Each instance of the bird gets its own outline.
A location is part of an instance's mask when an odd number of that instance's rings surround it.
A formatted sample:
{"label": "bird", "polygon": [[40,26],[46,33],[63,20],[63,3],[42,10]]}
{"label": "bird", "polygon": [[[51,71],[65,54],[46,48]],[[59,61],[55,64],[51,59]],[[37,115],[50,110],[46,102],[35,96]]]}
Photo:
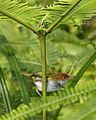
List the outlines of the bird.
{"label": "bird", "polygon": [[[68,73],[56,73],[56,74],[49,76],[45,77],[47,78],[47,84],[46,91],[49,92],[53,92],[59,90],[63,87],[64,87],[64,86],[67,82],[69,79],[70,78],[73,76],[66,74]],[[37,73],[33,74],[24,74],[26,77],[26,75],[31,78],[33,79],[35,86],[36,84],[37,89],[38,90],[36,90],[39,95],[41,95],[38,93],[42,92],[42,75],[41,75]]]}

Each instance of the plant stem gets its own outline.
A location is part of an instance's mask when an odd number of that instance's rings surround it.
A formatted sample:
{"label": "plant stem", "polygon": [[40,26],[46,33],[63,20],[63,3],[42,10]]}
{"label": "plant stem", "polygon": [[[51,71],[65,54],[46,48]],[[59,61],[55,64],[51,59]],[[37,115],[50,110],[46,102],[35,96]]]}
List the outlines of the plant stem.
{"label": "plant stem", "polygon": [[5,56],[9,64],[10,68],[10,70],[13,70],[15,74],[19,84],[21,95],[24,103],[27,104],[30,102],[30,98],[27,88],[26,83],[21,74],[21,68],[20,70],[18,59],[16,57],[13,49],[12,46],[9,45],[8,43],[9,43],[7,39],[2,35],[0,35],[0,44],[3,43],[4,44],[8,44],[8,46],[6,46],[6,47],[2,45],[0,48],[0,52]]}
{"label": "plant stem", "polygon": [[[41,49],[41,54],[42,68],[42,94],[44,102],[45,104],[46,100],[46,88],[47,84],[46,73],[46,35],[40,34],[39,33],[39,37]],[[47,116],[46,115],[46,109],[43,109],[43,118],[41,119],[46,120]]]}
{"label": "plant stem", "polygon": [[52,119],[53,120],[57,120],[58,117],[60,112],[63,107],[63,103],[62,105],[60,105],[58,109],[56,111]]}
{"label": "plant stem", "polygon": [[2,70],[0,66],[0,85],[3,98],[6,109],[7,112],[9,113],[12,109],[11,101],[9,93],[8,88],[6,84],[5,78]]}
{"label": "plant stem", "polygon": [[62,14],[60,18],[59,18],[48,28],[46,32],[47,32],[47,34],[51,32],[63,19],[76,7],[82,0],[78,0],[78,1],[74,3],[71,7]]}
{"label": "plant stem", "polygon": [[96,58],[96,50],[93,54],[85,63],[81,68],[76,75],[75,80],[73,77],[73,82],[68,85],[69,87],[73,87],[77,84],[79,80],[85,72],[86,70],[90,65]]}
{"label": "plant stem", "polygon": [[44,0],[44,7],[47,7],[48,1],[49,0]]}
{"label": "plant stem", "polygon": [[26,23],[20,19],[18,18],[6,11],[4,11],[0,9],[0,13],[1,13],[6,16],[21,24],[26,27],[32,31],[36,34],[37,34],[37,31],[34,30],[31,25]]}

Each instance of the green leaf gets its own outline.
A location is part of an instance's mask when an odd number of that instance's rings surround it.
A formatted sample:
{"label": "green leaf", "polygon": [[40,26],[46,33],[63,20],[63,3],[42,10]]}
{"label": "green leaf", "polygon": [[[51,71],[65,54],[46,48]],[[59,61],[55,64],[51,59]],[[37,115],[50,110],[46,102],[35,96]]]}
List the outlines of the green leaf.
{"label": "green leaf", "polygon": [[3,99],[5,106],[7,112],[9,113],[12,109],[12,107],[9,93],[8,88],[6,84],[6,83],[3,72],[0,66],[0,85],[3,98]]}
{"label": "green leaf", "polygon": [[26,87],[25,82],[22,77],[20,68],[19,67],[18,61],[14,53],[14,52],[13,48],[9,45],[7,39],[2,35],[0,35],[0,45],[1,43],[6,44],[7,42],[7,46],[3,46],[3,44],[0,48],[1,53],[5,56],[9,63],[10,67],[10,69],[13,69],[16,75],[18,82],[20,86],[21,93],[24,103],[28,103],[30,100],[28,92]]}
{"label": "green leaf", "polygon": [[[6,1],[0,0],[0,15],[1,19],[7,18],[4,16],[6,16],[20,23],[25,26],[31,30],[35,33],[37,33],[36,30],[37,29],[38,31],[38,27],[42,28],[42,27],[46,28],[46,25],[44,24],[47,24],[48,28],[47,31],[50,31],[50,29],[52,27],[53,30],[53,26],[56,27],[56,25],[62,21],[62,20],[67,22],[67,24],[70,20],[74,19],[78,21],[77,17],[82,20],[86,19],[94,15],[95,15],[96,11],[96,1],[94,0],[80,0],[78,3],[77,0],[70,1],[62,0],[64,1],[59,1],[55,3],[51,6],[46,7],[48,8],[42,8],[40,5],[39,7],[37,6],[31,7],[33,6],[28,6],[28,4],[24,3],[20,3],[15,1],[7,0]],[[41,23],[42,21],[47,14],[49,14],[48,15],[44,21],[43,20],[43,25],[40,25],[40,21]],[[53,25],[49,28],[48,29],[49,25]],[[35,29],[32,28],[34,27]],[[71,22],[72,24],[72,21]],[[31,25],[33,26],[30,26]]]}
{"label": "green leaf", "polygon": [[86,70],[90,65],[96,58],[96,52],[94,52],[92,56],[88,59],[78,72],[75,77],[70,80],[69,81],[68,86],[70,87],[74,87],[78,82]]}
{"label": "green leaf", "polygon": [[[36,114],[41,112],[44,108],[49,111],[55,110],[57,109],[59,105],[63,104],[64,106],[64,107],[77,102],[82,99],[83,101],[83,103],[88,101],[87,100],[87,99],[91,97],[93,97],[91,96],[96,94],[94,93],[96,90],[96,82],[94,81],[88,81],[83,87],[82,84],[78,86],[76,86],[73,88],[64,89],[64,90],[56,92],[55,94],[54,92],[54,96],[47,97],[47,99],[45,103],[44,102],[43,100],[38,98],[38,99],[36,98],[33,100],[32,101],[28,106],[26,105],[22,105],[16,110],[11,111],[10,115],[7,114],[7,115],[1,117],[0,120],[7,120],[5,119],[9,120],[18,119],[22,118],[25,119],[29,116],[36,115]],[[95,98],[95,97],[94,95],[94,100]],[[15,112],[15,117],[14,115]],[[86,99],[85,98],[86,96]]]}
{"label": "green leaf", "polygon": [[78,120],[76,119],[81,120],[92,120],[90,119],[95,120],[96,118],[96,98],[92,99],[94,98],[92,98],[90,99],[84,103],[82,104],[76,104],[72,106],[62,109],[60,115],[59,114],[58,120],[64,120],[62,119],[69,120]]}

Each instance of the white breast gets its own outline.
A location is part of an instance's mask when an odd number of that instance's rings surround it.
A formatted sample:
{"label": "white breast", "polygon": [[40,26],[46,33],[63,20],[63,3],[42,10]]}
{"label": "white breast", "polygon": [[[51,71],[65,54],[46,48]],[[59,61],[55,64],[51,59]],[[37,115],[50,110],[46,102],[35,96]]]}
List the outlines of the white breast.
{"label": "white breast", "polygon": [[[64,87],[62,86],[66,83],[66,79],[65,81],[59,80],[60,81],[52,80],[48,80],[47,85],[47,92],[53,92],[58,90],[62,87]],[[37,87],[39,91],[42,91],[42,82],[41,81],[37,81],[35,82],[34,82]]]}

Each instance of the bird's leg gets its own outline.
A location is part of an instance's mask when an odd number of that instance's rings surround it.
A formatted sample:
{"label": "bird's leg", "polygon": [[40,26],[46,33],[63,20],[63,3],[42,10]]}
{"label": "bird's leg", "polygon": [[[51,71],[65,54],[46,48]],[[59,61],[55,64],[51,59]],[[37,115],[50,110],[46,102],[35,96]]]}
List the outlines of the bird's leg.
{"label": "bird's leg", "polygon": [[40,94],[40,98],[42,96],[36,87],[36,91],[39,96]]}

